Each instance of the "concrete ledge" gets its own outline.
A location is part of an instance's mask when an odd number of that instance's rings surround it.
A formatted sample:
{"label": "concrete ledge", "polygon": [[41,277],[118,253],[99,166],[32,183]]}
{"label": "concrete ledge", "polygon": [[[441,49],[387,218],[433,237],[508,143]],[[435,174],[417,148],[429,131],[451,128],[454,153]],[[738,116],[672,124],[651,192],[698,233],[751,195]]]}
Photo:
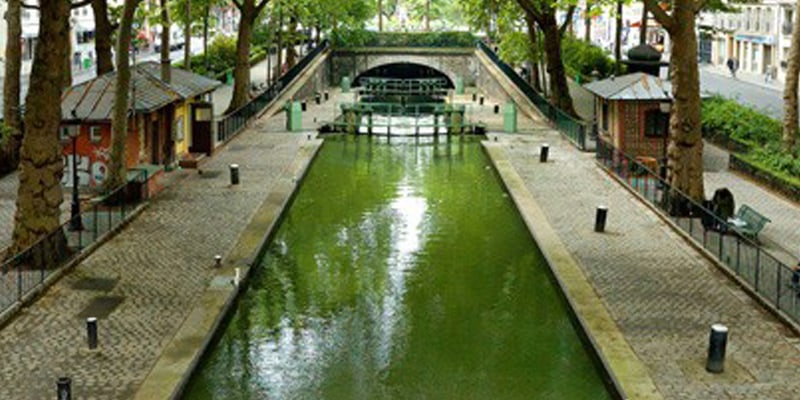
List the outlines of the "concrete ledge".
{"label": "concrete ledge", "polygon": [[659,399],[663,398],[652,379],[647,368],[636,355],[606,308],[602,299],[596,292],[581,268],[548,222],[545,215],[508,159],[501,144],[484,141],[483,146],[511,196],[531,234],[541,250],[578,321],[595,349],[600,360],[610,375],[613,384],[618,390],[621,398],[640,399]]}
{"label": "concrete ledge", "polygon": [[[257,261],[265,245],[271,238],[280,220],[282,214],[294,195],[311,162],[321,146],[322,140],[312,140],[302,145],[293,161],[283,173],[276,184],[267,196],[246,228],[240,235],[232,250],[225,258],[222,269],[217,270],[209,285],[172,338],[162,351],[154,366],[137,391],[134,398],[145,400],[156,399],[179,398],[193,372],[236,299],[249,278],[251,270]],[[240,283],[238,287],[232,283],[236,267],[240,270]]]}
{"label": "concrete ledge", "polygon": [[483,66],[492,76],[495,80],[524,113],[535,122],[547,125],[549,125],[549,121],[540,113],[538,109],[528,98],[525,94],[520,91],[490,59],[480,50],[474,50],[475,56]]}

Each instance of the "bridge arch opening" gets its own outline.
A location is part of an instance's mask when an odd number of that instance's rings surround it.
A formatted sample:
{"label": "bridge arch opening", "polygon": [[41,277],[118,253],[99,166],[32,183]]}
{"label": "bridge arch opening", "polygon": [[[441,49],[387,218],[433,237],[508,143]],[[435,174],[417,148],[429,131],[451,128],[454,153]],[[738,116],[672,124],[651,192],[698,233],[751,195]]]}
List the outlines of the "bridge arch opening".
{"label": "bridge arch opening", "polygon": [[354,81],[353,86],[362,86],[362,78],[381,78],[404,79],[441,78],[446,80],[448,88],[455,88],[454,84],[450,77],[446,74],[434,68],[421,64],[404,62],[402,63],[394,63],[386,64],[374,67],[359,74]]}

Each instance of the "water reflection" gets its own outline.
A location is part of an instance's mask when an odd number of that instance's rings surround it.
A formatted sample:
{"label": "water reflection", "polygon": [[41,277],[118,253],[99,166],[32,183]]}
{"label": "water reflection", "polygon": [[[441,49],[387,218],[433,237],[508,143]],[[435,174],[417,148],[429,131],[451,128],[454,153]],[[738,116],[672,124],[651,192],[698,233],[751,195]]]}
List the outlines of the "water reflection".
{"label": "water reflection", "polygon": [[226,330],[190,385],[186,398],[242,399],[283,398],[322,399],[445,398],[608,399],[599,375],[578,339],[539,254],[510,200],[505,196],[478,143],[470,139],[402,138],[345,136],[327,140]]}

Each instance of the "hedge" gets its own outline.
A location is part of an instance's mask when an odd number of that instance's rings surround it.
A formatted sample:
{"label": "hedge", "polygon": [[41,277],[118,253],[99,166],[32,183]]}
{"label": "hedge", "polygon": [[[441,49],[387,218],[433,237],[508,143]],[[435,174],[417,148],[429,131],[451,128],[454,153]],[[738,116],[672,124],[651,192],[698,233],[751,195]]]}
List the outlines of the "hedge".
{"label": "hedge", "polygon": [[581,82],[593,80],[593,71],[597,71],[601,80],[615,73],[615,62],[607,53],[607,52],[599,47],[581,40],[566,36],[562,39],[562,60],[568,75],[577,81]]}
{"label": "hedge", "polygon": [[768,144],[780,141],[782,127],[780,122],[750,107],[740,104],[733,100],[726,99],[720,96],[716,96],[702,101],[702,128],[704,136],[712,138],[720,136],[750,147],[762,147]]}
{"label": "hedge", "polygon": [[333,33],[331,43],[333,47],[338,48],[371,47],[474,47],[476,42],[476,38],[471,32],[427,32],[415,33],[393,32],[377,32],[364,29],[356,29],[352,30],[339,30]]}

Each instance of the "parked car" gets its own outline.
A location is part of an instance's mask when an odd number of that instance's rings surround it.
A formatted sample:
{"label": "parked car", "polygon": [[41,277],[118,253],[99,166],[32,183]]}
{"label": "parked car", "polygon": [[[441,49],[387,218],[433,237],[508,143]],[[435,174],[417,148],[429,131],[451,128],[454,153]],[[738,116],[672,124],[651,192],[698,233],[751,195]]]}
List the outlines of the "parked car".
{"label": "parked car", "polygon": [[[182,30],[178,26],[172,25],[170,27],[170,43],[169,43],[171,51],[179,50],[183,48],[185,44],[184,36]],[[157,25],[154,29],[155,31],[154,49],[157,53],[161,50],[161,27]]]}

